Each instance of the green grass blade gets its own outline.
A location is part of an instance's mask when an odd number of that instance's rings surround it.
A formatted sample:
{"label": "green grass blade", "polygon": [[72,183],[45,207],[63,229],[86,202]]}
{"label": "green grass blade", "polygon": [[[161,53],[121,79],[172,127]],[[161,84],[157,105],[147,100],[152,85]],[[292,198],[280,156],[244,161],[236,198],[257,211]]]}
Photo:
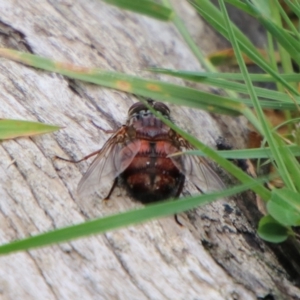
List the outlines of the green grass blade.
{"label": "green grass blade", "polygon": [[291,11],[297,15],[300,20],[300,7],[299,2],[295,2],[294,0],[285,0],[285,3],[290,7]]}
{"label": "green grass blade", "polygon": [[[262,56],[254,46],[245,36],[235,25],[231,24],[233,28],[234,33],[242,52],[244,53],[254,62],[260,67],[275,78],[287,89],[295,95],[299,95],[298,91],[290,85],[281,77],[277,74],[270,65],[266,62]],[[201,16],[212,26],[221,34],[226,38],[229,39],[229,35],[225,23],[223,15],[220,12],[210,1],[206,0],[196,0],[192,3]]]}
{"label": "green grass blade", "polygon": [[[273,1],[274,0],[269,1],[271,0],[260,1],[262,0],[251,0],[251,4],[257,8],[261,13],[262,14],[266,16],[271,17],[271,1]],[[249,6],[250,2],[247,0],[245,1],[249,9],[253,11],[253,9]]]}
{"label": "green grass blade", "polygon": [[[0,254],[6,254],[18,251],[25,250],[50,245],[56,243],[64,242],[86,236],[106,232],[114,229],[147,221],[154,218],[166,216],[185,211],[201,205],[209,203],[221,197],[227,197],[251,188],[253,185],[245,184],[219,192],[195,196],[177,200],[175,201],[166,201],[155,204],[151,204],[143,208],[134,210],[127,212],[105,217],[80,224],[56,230],[46,233],[24,239],[0,246]],[[174,227],[176,225],[174,220]]]}
{"label": "green grass blade", "polygon": [[247,4],[239,0],[225,0],[226,2],[226,3],[230,4],[235,7],[242,11],[243,11],[248,14],[250,15],[252,14],[252,10],[250,9],[249,8]]}
{"label": "green grass blade", "polygon": [[167,21],[171,20],[174,16],[174,14],[172,10],[167,7],[157,3],[157,2],[145,0],[138,0],[140,1],[132,0],[101,0],[109,4],[119,7],[119,8],[128,10],[141,14],[163,21]]}
{"label": "green grass blade", "polygon": [[276,163],[278,167],[278,172],[280,176],[288,188],[295,191],[295,187],[287,168],[284,162],[284,160],[279,150],[278,144],[279,138],[275,137],[272,132],[267,122],[262,109],[260,105],[259,101],[256,95],[251,81],[248,75],[247,69],[241,53],[239,49],[238,41],[235,39],[235,35],[233,30],[225,7],[224,0],[219,0],[219,3],[224,16],[230,39],[234,50],[242,73],[246,84],[249,91],[249,94],[253,102],[254,107],[263,131],[262,130],[263,136],[265,136],[274,156]]}
{"label": "green grass blade", "polygon": [[25,64],[34,67],[62,74],[71,78],[80,80],[131,93],[142,96],[151,98],[155,100],[162,100],[171,102],[176,104],[185,105],[205,110],[210,112],[227,114],[232,115],[238,115],[244,110],[245,105],[235,100],[211,94],[194,89],[153,80],[147,80],[137,77],[115,72],[108,72],[97,69],[90,69],[78,67],[73,65],[60,63],[35,55],[24,53],[9,49],[0,49],[0,56],[8,58]]}
{"label": "green grass blade", "polygon": [[51,125],[45,124],[37,122],[17,120],[5,119],[0,119],[0,140],[10,139],[18,137],[27,136],[31,136],[41,134],[49,133],[60,129],[62,127]]}
{"label": "green grass blade", "polygon": [[[224,18],[221,13],[220,11],[211,1],[207,0],[196,0],[192,3],[195,8],[206,21],[212,26],[221,34],[228,38],[228,35],[227,30],[225,27],[225,23]],[[244,34],[237,27],[233,25],[235,33],[236,36],[240,43],[244,45],[250,49],[259,56],[260,56],[259,52],[257,50],[254,46]]]}
{"label": "green grass blade", "polygon": [[[203,67],[205,69],[208,71],[215,72],[217,71],[215,67],[210,61],[210,60],[206,58],[201,50],[196,44],[187,29],[184,23],[176,13],[174,11],[174,14],[173,23],[190,49]],[[165,5],[169,7],[173,7],[170,1],[168,0],[162,0]],[[237,96],[235,95],[230,95],[233,96]]]}
{"label": "green grass blade", "polygon": [[250,8],[251,7],[256,15],[256,17],[261,23],[276,39],[280,44],[289,54],[299,65],[300,63],[300,55],[299,51],[300,47],[300,42],[298,41],[290,34],[287,31],[276,24],[271,19],[260,13],[260,11],[253,5],[248,4]]}
{"label": "green grass blade", "polygon": [[[285,146],[282,141],[278,141],[281,142],[281,145],[279,145],[279,150],[282,157],[284,161],[284,163],[290,176],[293,181],[297,191],[300,192],[300,166],[298,161],[290,150],[286,147]],[[298,194],[298,195],[300,199],[300,194]]]}
{"label": "green grass blade", "polygon": [[[105,87],[112,88],[157,100],[171,102],[175,104],[182,105],[204,110],[213,113],[218,113],[232,115],[238,115],[245,112],[246,105],[252,106],[251,102],[244,99],[233,99],[201,91],[195,89],[153,80],[148,80],[133,76],[115,72],[103,71],[99,69],[91,69],[80,67],[65,63],[61,63],[35,55],[24,53],[9,49],[2,49],[0,51],[0,56],[34,67],[53,72],[56,72],[74,79],[78,79],[83,81],[100,85]],[[279,105],[273,101],[262,101],[261,104],[264,108],[288,109],[292,110],[296,107],[294,103],[283,103]]]}
{"label": "green grass blade", "polygon": [[[217,153],[221,156],[228,159],[268,159],[273,158],[272,155],[270,148],[254,148],[252,149],[230,150],[226,150],[218,151]],[[285,146],[290,152],[293,156],[300,156],[300,147],[297,145],[293,145],[289,146]],[[190,155],[205,156],[205,155],[202,151],[196,150],[190,150],[192,151],[188,151],[182,152],[186,155]]]}
{"label": "green grass blade", "polygon": [[[202,77],[198,77],[198,82],[212,86],[219,87],[219,88],[232,90],[238,93],[247,94],[249,93],[245,84],[230,81],[216,78]],[[258,97],[269,98],[267,99],[281,101],[290,103],[294,103],[290,97],[284,93],[278,92],[271,90],[263,88],[257,87],[253,87]],[[169,75],[185,79],[185,73],[182,77],[179,72],[168,72],[165,70],[155,70],[155,72]],[[295,101],[300,105],[300,96],[298,97],[294,97]],[[194,77],[191,78],[194,79]]]}
{"label": "green grass blade", "polygon": [[[299,33],[297,29],[294,25],[290,17],[289,17],[284,9],[281,4],[277,1],[278,2],[275,2],[280,14],[282,17],[282,18],[287,25],[287,26],[291,31],[292,34],[299,39],[300,39],[300,37]],[[295,11],[294,12],[295,14]]]}
{"label": "green grass blade", "polygon": [[[159,68],[148,68],[149,71],[154,72],[160,73],[177,77],[184,79],[193,81],[197,82],[201,82],[205,78],[216,78],[232,80],[240,81],[244,81],[241,73],[221,73],[201,72],[193,71],[179,70],[175,70]],[[249,74],[251,81],[256,82],[276,82],[276,79],[268,74]],[[280,78],[281,77],[288,82],[300,82],[300,74],[296,73],[290,73],[288,74],[280,74]]]}

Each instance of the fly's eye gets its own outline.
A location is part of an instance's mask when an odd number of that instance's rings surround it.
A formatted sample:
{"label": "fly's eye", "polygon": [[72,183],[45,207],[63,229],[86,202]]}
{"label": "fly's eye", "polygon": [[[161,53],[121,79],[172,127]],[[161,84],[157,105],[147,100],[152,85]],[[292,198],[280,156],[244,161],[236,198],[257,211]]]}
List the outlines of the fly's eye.
{"label": "fly's eye", "polygon": [[171,116],[170,115],[170,111],[168,107],[168,106],[161,102],[156,102],[153,107],[154,107],[155,110],[159,112],[163,115],[167,117]]}
{"label": "fly's eye", "polygon": [[[131,106],[128,112],[128,116],[131,117],[136,116],[136,114],[141,114],[145,116],[146,116],[152,113],[148,110],[148,109],[143,103],[137,102]],[[156,102],[148,100],[148,102],[156,111],[161,113],[164,116],[168,118],[170,117],[170,111],[168,107],[168,106],[161,102]]]}
{"label": "fly's eye", "polygon": [[138,102],[134,104],[130,107],[130,108],[128,112],[129,117],[131,117],[135,115],[140,113],[141,111],[146,110],[146,106],[142,103]]}
{"label": "fly's eye", "polygon": [[131,115],[131,118],[136,118],[138,121],[140,119],[140,115],[137,113],[135,113]]}

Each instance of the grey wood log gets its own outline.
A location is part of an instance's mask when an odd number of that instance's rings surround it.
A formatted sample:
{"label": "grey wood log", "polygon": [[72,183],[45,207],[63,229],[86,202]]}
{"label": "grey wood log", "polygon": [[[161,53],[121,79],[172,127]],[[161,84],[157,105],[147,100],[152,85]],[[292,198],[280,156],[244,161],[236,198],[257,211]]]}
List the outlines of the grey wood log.
{"label": "grey wood log", "polygon": [[[255,235],[255,223],[250,223],[237,205],[235,199],[225,199],[179,216],[184,225],[181,229],[170,217],[127,228],[58,245],[0,257],[0,299],[167,299],[255,299],[271,294],[277,299],[299,299],[300,291],[294,284],[290,275],[268,246]],[[30,138],[22,138],[2,142],[0,148],[0,240],[1,244],[101,216],[142,206],[131,201],[122,189],[116,189],[109,202],[105,204],[100,197],[91,199],[76,199],[76,186],[89,162],[76,165],[52,159],[56,155],[77,159],[100,148],[109,136],[97,129],[90,121],[106,129],[115,129],[125,121],[128,108],[136,99],[131,95],[68,79],[63,76],[34,69],[0,58],[0,117],[38,121],[66,127],[56,133]],[[200,71],[200,66],[172,24],[162,22],[115,8],[95,0],[36,1],[0,0],[0,43],[2,47],[10,47],[81,66],[94,67],[180,83],[182,81],[148,73],[142,70],[149,66]],[[218,136],[225,135],[237,148],[244,145],[245,127],[243,119],[224,117],[213,117],[205,112],[170,105],[175,121],[181,126],[209,145],[214,146]],[[199,45],[206,53],[216,50],[222,41],[197,15],[189,4],[183,1],[173,1]],[[187,186],[183,193],[193,192],[191,187]],[[104,186],[109,187],[111,183],[105,181]]]}

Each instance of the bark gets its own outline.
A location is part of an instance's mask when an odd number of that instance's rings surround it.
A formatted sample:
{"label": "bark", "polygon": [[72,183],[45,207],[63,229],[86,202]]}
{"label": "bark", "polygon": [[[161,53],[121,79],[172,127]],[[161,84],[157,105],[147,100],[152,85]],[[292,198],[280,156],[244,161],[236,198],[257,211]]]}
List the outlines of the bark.
{"label": "bark", "polygon": [[[181,229],[171,217],[152,221],[144,224],[58,245],[0,257],[0,283],[1,299],[206,299],[262,299],[268,295],[277,299],[299,299],[300,293],[293,280],[298,273],[291,273],[289,268],[276,256],[274,250],[258,238],[255,232],[256,224],[250,214],[247,218],[241,204],[245,199],[250,207],[254,207],[252,193],[237,199],[225,199],[179,216],[184,225]],[[0,149],[0,183],[0,243],[4,243],[93,218],[140,206],[128,198],[122,189],[115,190],[108,204],[103,203],[99,197],[94,199],[76,199],[76,186],[89,162],[76,165],[52,159],[56,155],[77,159],[100,148],[109,137],[97,129],[90,121],[106,129],[115,129],[125,121],[128,108],[136,100],[131,95],[71,80],[55,74],[34,69],[0,58],[1,94],[0,118],[34,120],[66,127],[58,132],[32,138],[22,138],[2,142]],[[86,67],[94,67],[167,80],[174,83],[181,81],[147,73],[142,70],[149,66],[191,70],[202,70],[200,66],[172,24],[162,22],[111,7],[99,1],[68,0],[62,1],[26,1],[0,0],[0,31],[1,45]],[[239,148],[243,146],[245,133],[244,120],[237,118],[213,117],[204,112],[170,105],[173,117],[179,125],[188,130],[209,145],[214,145],[217,138],[224,135]],[[207,52],[215,51],[222,41],[196,14],[186,1],[174,1],[176,7],[202,49]],[[192,190],[187,186],[183,193],[187,193]]]}

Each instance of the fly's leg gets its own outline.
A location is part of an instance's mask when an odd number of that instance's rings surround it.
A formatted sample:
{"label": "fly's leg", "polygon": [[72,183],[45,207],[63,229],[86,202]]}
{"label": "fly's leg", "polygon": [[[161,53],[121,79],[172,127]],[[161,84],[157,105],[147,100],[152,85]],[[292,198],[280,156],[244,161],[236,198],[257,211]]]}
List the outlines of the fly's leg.
{"label": "fly's leg", "polygon": [[88,159],[89,158],[98,154],[101,150],[98,150],[86,156],[81,159],[77,160],[76,161],[64,158],[59,156],[55,156],[54,159],[58,159],[72,163],[78,163]]}
{"label": "fly's leg", "polygon": [[115,179],[111,188],[107,196],[102,200],[107,201],[108,201],[113,191],[117,184],[118,178],[115,178]]}
{"label": "fly's leg", "polygon": [[176,223],[181,227],[183,227],[183,224],[179,221],[177,213],[176,215],[175,213],[174,218]]}

